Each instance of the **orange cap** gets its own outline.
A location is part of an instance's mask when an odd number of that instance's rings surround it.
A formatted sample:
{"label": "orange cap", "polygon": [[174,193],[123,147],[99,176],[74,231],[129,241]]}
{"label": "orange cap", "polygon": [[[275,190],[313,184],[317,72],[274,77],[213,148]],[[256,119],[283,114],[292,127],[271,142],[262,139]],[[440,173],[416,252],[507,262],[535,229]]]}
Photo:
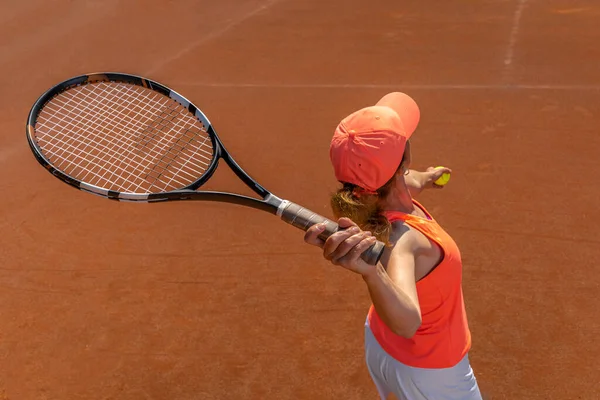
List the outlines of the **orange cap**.
{"label": "orange cap", "polygon": [[406,94],[398,92],[386,94],[376,105],[361,109],[344,118],[336,128],[330,147],[330,158],[338,181],[355,184],[369,191],[375,191],[385,184],[394,174],[400,165],[407,141],[415,130],[420,118],[420,112],[418,106],[414,100]]}

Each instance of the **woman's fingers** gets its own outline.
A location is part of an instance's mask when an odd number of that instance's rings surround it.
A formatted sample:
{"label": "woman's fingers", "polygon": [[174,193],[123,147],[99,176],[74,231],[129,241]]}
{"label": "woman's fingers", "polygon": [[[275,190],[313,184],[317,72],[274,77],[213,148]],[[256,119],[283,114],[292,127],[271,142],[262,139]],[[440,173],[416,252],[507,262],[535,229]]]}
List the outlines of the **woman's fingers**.
{"label": "woman's fingers", "polygon": [[349,228],[347,232],[334,238],[330,243],[329,238],[326,242],[324,248],[324,257],[333,263],[338,264],[340,259],[344,258],[358,245],[367,238],[371,236],[371,232],[366,232]]}
{"label": "woman's fingers", "polygon": [[316,224],[310,227],[306,232],[304,236],[304,241],[309,244],[319,247],[323,247],[325,241],[319,238],[319,236],[325,229],[325,224],[324,223],[320,224]]}

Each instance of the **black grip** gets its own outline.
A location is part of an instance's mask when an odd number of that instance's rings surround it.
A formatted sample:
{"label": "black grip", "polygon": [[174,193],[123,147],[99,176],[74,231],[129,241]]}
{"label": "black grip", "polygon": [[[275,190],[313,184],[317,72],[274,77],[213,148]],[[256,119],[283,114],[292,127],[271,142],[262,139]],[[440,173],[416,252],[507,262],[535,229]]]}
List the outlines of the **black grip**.
{"label": "black grip", "polygon": [[[281,214],[282,220],[302,230],[306,231],[312,226],[318,223],[325,222],[326,224],[325,230],[318,236],[324,240],[334,233],[340,230],[339,225],[334,222],[303,207],[289,201],[285,206]],[[385,247],[384,243],[378,241],[361,254],[362,259],[369,264],[376,265],[383,253]]]}

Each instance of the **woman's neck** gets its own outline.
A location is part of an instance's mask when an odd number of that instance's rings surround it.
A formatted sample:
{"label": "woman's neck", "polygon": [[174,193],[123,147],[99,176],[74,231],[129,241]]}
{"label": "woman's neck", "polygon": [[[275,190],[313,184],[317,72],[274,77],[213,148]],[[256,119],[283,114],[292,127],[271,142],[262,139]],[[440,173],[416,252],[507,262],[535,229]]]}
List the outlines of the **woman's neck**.
{"label": "woman's neck", "polygon": [[390,191],[389,195],[383,200],[381,205],[384,210],[389,211],[397,211],[402,212],[408,214],[412,214],[415,210],[415,208],[412,197],[406,186],[402,186],[400,187],[396,187]]}

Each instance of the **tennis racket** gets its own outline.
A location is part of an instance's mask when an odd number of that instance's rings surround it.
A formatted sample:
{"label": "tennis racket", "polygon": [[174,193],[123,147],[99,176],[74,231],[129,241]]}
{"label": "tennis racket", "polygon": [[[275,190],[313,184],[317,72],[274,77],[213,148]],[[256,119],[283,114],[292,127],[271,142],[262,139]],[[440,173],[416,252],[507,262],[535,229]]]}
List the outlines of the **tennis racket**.
{"label": "tennis racket", "polygon": [[[280,198],[264,188],[242,169],[227,151],[204,113],[187,99],[164,85],[142,77],[121,73],[97,73],[74,77],[58,84],[43,93],[30,110],[26,128],[28,142],[38,162],[54,176],[82,191],[118,201],[139,202],[153,202],[187,200],[226,202],[269,212],[295,227],[305,231],[316,223],[325,222],[326,227],[320,238],[325,239],[341,228],[336,223],[297,204]],[[241,181],[261,198],[256,198],[228,192],[198,190],[209,180],[216,170],[222,158]],[[362,259],[373,265],[379,261],[384,249],[384,243],[377,241],[361,255]]]}

